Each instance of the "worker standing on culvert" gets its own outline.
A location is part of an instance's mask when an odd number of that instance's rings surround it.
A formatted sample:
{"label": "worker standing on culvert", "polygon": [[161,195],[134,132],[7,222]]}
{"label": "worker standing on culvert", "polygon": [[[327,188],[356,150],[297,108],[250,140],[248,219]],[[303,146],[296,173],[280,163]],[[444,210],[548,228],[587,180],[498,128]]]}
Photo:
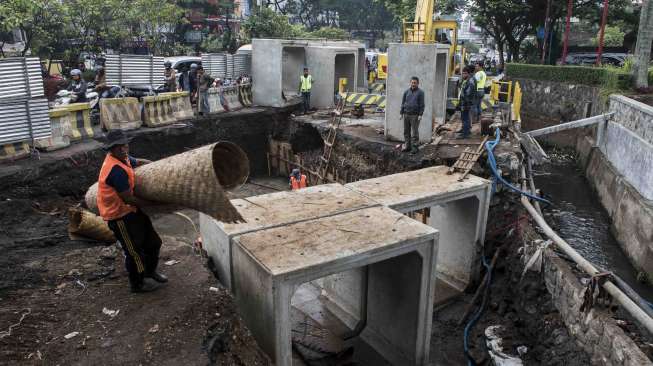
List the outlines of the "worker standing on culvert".
{"label": "worker standing on culvert", "polygon": [[132,158],[129,154],[129,140],[120,129],[109,132],[106,136],[106,142],[103,148],[108,151],[100,171],[98,182],[97,204],[100,215],[106,221],[120,243],[124,251],[126,268],[128,272],[131,291],[136,293],[154,291],[157,287],[156,283],[145,279],[150,279],[163,284],[168,281],[167,277],[156,271],[162,242],[154,228],[150,219],[140,208],[153,203],[137,198],[134,194],[135,180],[134,167],[150,163],[150,160]]}
{"label": "worker standing on culvert", "polygon": [[300,83],[299,87],[302,98],[303,104],[303,113],[305,114],[309,112],[310,106],[310,99],[313,80],[312,75],[309,74],[309,69],[306,67],[304,67],[302,76],[300,76]]}
{"label": "worker standing on culvert", "polygon": [[477,62],[475,66],[475,70],[474,77],[476,85],[476,89],[475,112],[475,123],[479,123],[482,110],[482,101],[484,97],[485,93],[485,87],[487,79],[487,76],[483,68],[483,64],[481,62]]}
{"label": "worker standing on culvert", "polygon": [[456,138],[468,138],[471,134],[471,123],[470,114],[471,110],[474,106],[476,95],[476,86],[475,79],[472,75],[473,69],[470,65],[463,69],[462,74],[463,79],[459,99],[459,106],[461,113],[462,125],[463,123],[462,129],[456,132],[462,134]]}
{"label": "worker standing on culvert", "polygon": [[296,168],[294,170],[293,168],[290,178],[290,187],[292,190],[296,190],[307,187],[307,179],[306,175],[302,174],[300,170]]}
{"label": "worker standing on culvert", "polygon": [[406,152],[410,151],[412,155],[418,152],[419,134],[419,125],[425,108],[424,99],[424,92],[419,87],[419,77],[413,76],[410,82],[410,88],[403,93],[400,113],[404,123],[404,135],[405,145],[402,151]]}

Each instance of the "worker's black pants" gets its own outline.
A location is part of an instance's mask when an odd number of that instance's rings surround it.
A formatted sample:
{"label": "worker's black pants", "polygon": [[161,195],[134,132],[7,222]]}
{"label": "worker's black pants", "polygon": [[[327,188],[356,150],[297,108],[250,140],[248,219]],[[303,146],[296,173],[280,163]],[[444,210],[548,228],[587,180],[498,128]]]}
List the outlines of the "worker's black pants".
{"label": "worker's black pants", "polygon": [[159,253],[162,242],[159,236],[155,230],[149,217],[140,210],[136,212],[128,214],[119,219],[109,221],[108,226],[112,230],[119,241],[124,251],[126,268],[129,274],[129,280],[132,287],[138,287],[142,285],[144,276],[155,272],[158,263]]}
{"label": "worker's black pants", "polygon": [[301,92],[303,101],[303,112],[307,114],[310,109],[310,101],[311,93],[310,91],[308,92]]}
{"label": "worker's black pants", "polygon": [[[417,114],[404,114],[404,138],[406,149],[411,149],[411,142],[412,144],[412,148],[417,148],[419,140],[419,127],[420,121]],[[412,136],[410,135],[412,131]]]}

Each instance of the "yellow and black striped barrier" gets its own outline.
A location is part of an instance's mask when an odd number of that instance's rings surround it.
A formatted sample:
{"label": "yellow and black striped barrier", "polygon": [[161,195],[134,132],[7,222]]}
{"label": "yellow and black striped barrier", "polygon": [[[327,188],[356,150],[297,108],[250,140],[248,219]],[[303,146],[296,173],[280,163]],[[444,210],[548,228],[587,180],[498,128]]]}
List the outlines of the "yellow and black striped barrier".
{"label": "yellow and black striped barrier", "polygon": [[94,137],[94,131],[91,123],[90,114],[90,103],[71,103],[73,104],[63,105],[57,108],[60,109],[67,110],[70,114],[70,125],[69,136],[71,141],[77,141]]}
{"label": "yellow and black striped barrier", "polygon": [[108,130],[126,130],[139,128],[142,124],[140,113],[140,106],[137,98],[130,98],[104,98],[100,100],[100,122],[103,127]]}
{"label": "yellow and black striped barrier", "polygon": [[173,113],[170,96],[162,95],[152,96],[143,97],[143,121],[147,127],[156,127],[169,124],[176,122],[176,119]]}
{"label": "yellow and black striped barrier", "polygon": [[371,93],[380,94],[384,93],[385,91],[385,84],[383,83],[373,83],[370,85],[370,89]]}
{"label": "yellow and black striped barrier", "polygon": [[380,96],[376,94],[358,93],[350,93],[346,95],[346,103],[349,105],[377,105],[377,101]]}
{"label": "yellow and black striped barrier", "polygon": [[194,112],[190,100],[190,93],[187,91],[182,91],[178,92],[172,92],[162,93],[158,95],[165,96],[169,96],[172,109],[174,117],[178,120],[186,119],[190,119],[194,117]]}
{"label": "yellow and black striped barrier", "polygon": [[380,109],[385,110],[386,106],[386,96],[384,95],[380,96],[379,96],[377,100],[377,108]]}
{"label": "yellow and black striped barrier", "polygon": [[251,84],[247,83],[248,84],[243,84],[239,85],[239,100],[242,105],[246,107],[251,106],[253,103]]}
{"label": "yellow and black striped barrier", "polygon": [[71,112],[65,109],[57,108],[48,111],[50,121],[51,133],[49,137],[34,139],[34,147],[40,150],[48,151],[52,151],[64,148],[70,145],[70,133],[71,119],[72,115]]}
{"label": "yellow and black striped barrier", "polygon": [[8,143],[0,146],[0,161],[9,161],[19,159],[30,155],[31,152],[29,144],[26,142],[18,142],[14,143]]}

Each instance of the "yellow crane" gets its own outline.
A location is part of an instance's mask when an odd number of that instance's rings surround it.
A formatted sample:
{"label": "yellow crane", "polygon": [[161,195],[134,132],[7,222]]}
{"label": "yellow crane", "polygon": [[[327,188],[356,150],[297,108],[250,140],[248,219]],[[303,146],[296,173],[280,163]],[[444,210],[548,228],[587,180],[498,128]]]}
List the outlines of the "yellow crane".
{"label": "yellow crane", "polygon": [[[402,39],[404,43],[446,43],[450,44],[450,50],[449,77],[454,74],[456,67],[456,55],[458,51],[457,42],[458,44],[458,25],[456,20],[438,19],[433,19],[433,12],[435,3],[434,0],[417,0],[415,15],[414,21],[411,22],[404,20],[402,27]],[[464,62],[464,49],[461,47],[461,63]]]}

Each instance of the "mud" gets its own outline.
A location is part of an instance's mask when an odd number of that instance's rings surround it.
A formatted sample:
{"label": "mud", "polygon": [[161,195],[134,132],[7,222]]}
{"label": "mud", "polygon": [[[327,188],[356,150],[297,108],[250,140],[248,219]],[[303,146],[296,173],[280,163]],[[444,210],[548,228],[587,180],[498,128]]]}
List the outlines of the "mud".
{"label": "mud", "polygon": [[[172,281],[157,293],[139,296],[129,293],[121,252],[91,243],[71,241],[66,236],[66,209],[80,201],[87,187],[95,181],[104,154],[96,142],[75,146],[56,158],[45,156],[39,161],[24,161],[0,170],[0,246],[5,254],[0,263],[0,330],[5,330],[29,310],[22,323],[13,329],[13,335],[0,339],[0,364],[56,364],[233,365],[262,365],[268,362],[238,316],[232,298],[216,281],[206,262],[192,246],[198,232],[181,216],[162,216],[153,220],[164,240],[161,262],[177,259],[179,263],[161,268]],[[478,362],[487,362],[483,332],[487,326],[501,324],[508,329],[512,352],[520,345],[527,346],[526,365],[588,365],[590,360],[572,341],[553,306],[540,278],[533,276],[520,283],[521,265],[517,251],[530,229],[512,196],[505,196],[491,211],[487,234],[486,257],[491,257],[495,249],[503,244],[504,254],[498,262],[487,308],[471,333],[471,353]],[[321,142],[313,127],[307,128],[287,120],[283,113],[261,112],[257,115],[223,117],[219,120],[200,119],[188,125],[136,132],[132,145],[132,155],[156,159],[222,139],[236,142],[248,153],[253,174],[259,177],[232,196],[242,197],[286,189],[286,182],[260,177],[267,172],[265,156],[268,136],[286,139],[299,150],[307,163],[316,166],[321,152]],[[383,143],[347,133],[339,135],[332,162],[351,180],[363,179],[445,163],[434,150],[425,149],[416,155],[402,154],[392,142]],[[471,292],[435,310],[432,343],[432,361],[439,365],[461,365],[466,363],[463,351],[463,326],[456,324],[472,297]],[[121,311],[113,318],[101,312],[105,308]],[[76,337],[64,339],[70,332],[80,332]],[[184,212],[197,224],[194,212]]]}

